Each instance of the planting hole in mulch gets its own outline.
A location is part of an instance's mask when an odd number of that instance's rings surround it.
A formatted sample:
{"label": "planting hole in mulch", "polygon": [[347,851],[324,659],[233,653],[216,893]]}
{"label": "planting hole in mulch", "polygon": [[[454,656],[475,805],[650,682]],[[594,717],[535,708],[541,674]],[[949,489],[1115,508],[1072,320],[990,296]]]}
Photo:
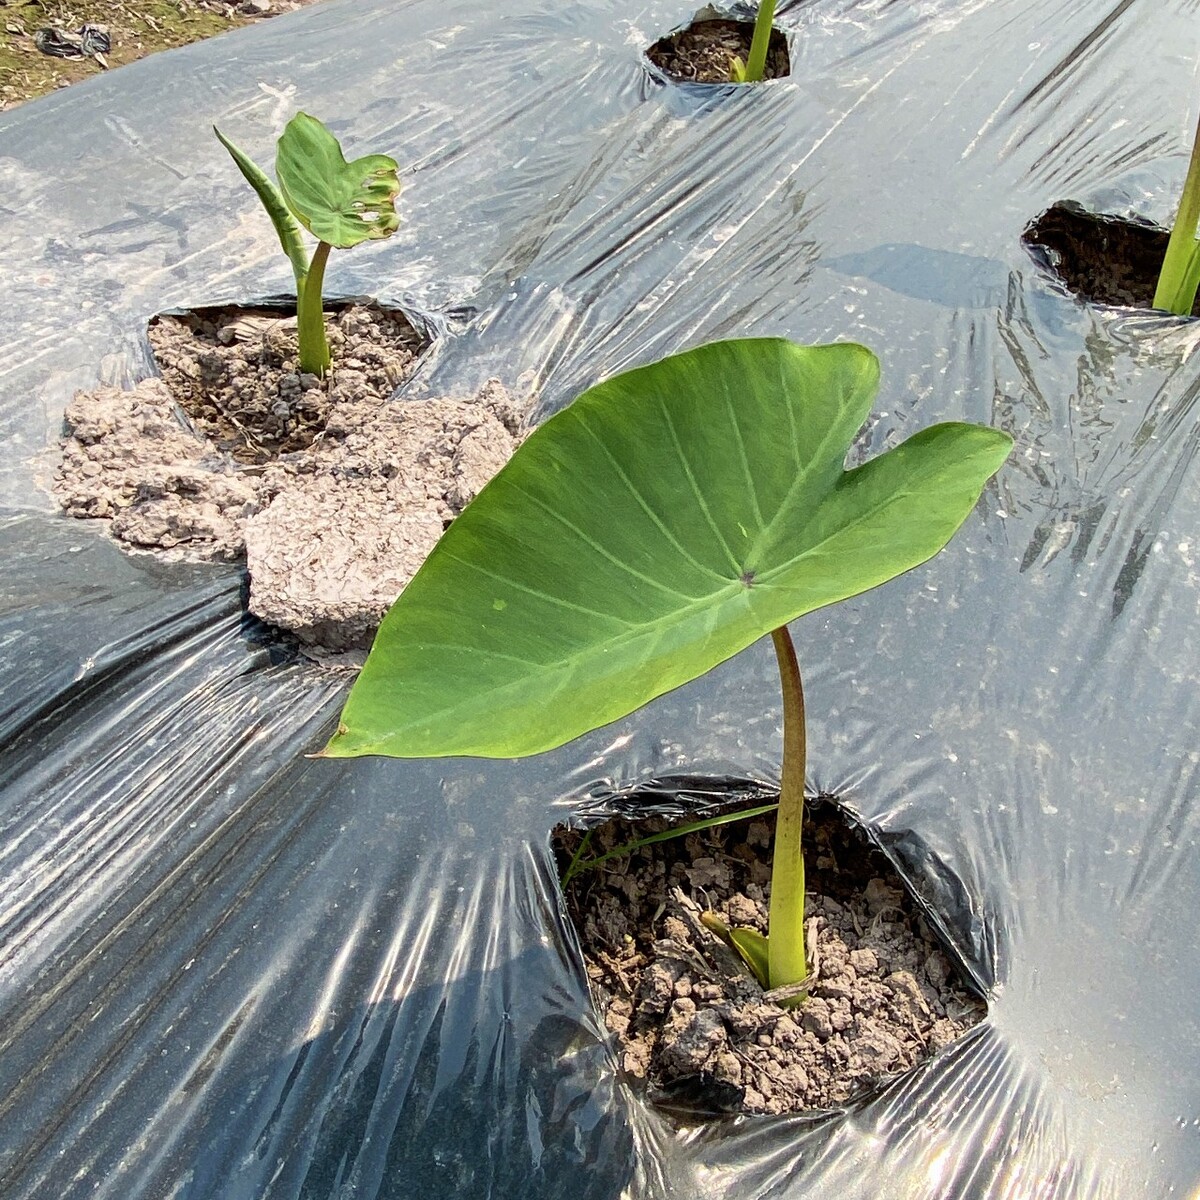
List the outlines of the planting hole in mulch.
{"label": "planting hole in mulch", "polygon": [[[709,828],[640,848],[578,874],[566,888],[567,906],[582,944],[589,983],[607,1029],[615,1036],[623,1073],[656,1104],[689,1115],[794,1113],[834,1108],[861,1098],[945,1048],[985,1018],[987,1008],[965,981],[890,863],[847,819],[831,797],[809,803],[806,820],[806,945],[813,982],[808,1000],[790,1009],[771,1002],[735,953],[701,923],[699,914],[711,908],[729,926],[745,925],[765,933],[774,814]],[[594,829],[585,855],[589,857],[684,822],[655,818],[634,822],[616,818]],[[559,827],[552,837],[560,869],[564,871],[585,835]]]}
{"label": "planting hole in mulch", "polygon": [[[1074,202],[1064,202],[1054,205],[1025,228],[1021,240],[1037,263],[1080,299],[1102,305],[1151,309],[1170,232],[1149,222],[1093,213]],[[1200,317],[1200,297],[1191,315]]]}
{"label": "planting hole in mulch", "polygon": [[[680,82],[718,84],[730,84],[733,58],[738,57],[745,63],[749,57],[754,23],[727,19],[698,19],[688,26],[660,39],[645,52],[647,57],[667,78]],[[778,29],[772,29],[764,73],[765,80],[787,77],[790,73],[790,62],[786,35]]]}
{"label": "planting hole in mulch", "polygon": [[288,453],[307,448],[324,429],[332,405],[347,400],[386,399],[412,371],[426,343],[402,313],[372,305],[343,305],[326,314],[327,337],[334,366],[324,379],[300,373],[297,363],[296,318],[283,310],[268,308],[209,308],[177,316],[161,315],[150,322],[149,339],[163,378],[198,432],[240,463],[263,464]]}
{"label": "planting hole in mulch", "polygon": [[130,547],[171,558],[247,561],[250,613],[318,650],[357,651],[367,648],[383,615],[452,520],[503,465],[521,439],[533,398],[515,399],[494,379],[474,396],[392,400],[393,391],[413,372],[424,343],[403,315],[376,306],[351,304],[325,314],[333,365],[324,379],[298,372],[295,318],[270,308],[206,310],[155,319],[148,332],[162,375],[125,390],[110,387],[77,393],[68,407],[53,491],[68,515],[102,521],[113,536]]}

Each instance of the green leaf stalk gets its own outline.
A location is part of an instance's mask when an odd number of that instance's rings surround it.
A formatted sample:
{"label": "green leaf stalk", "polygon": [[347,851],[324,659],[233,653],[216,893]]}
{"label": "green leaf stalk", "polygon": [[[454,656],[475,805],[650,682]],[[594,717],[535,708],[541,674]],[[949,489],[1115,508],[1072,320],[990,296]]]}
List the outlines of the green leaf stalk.
{"label": "green leaf stalk", "polygon": [[1197,236],[1200,223],[1200,120],[1198,120],[1188,169],[1178,211],[1170,236],[1152,306],[1184,316],[1191,315],[1200,283],[1200,241]]}
{"label": "green leaf stalk", "polygon": [[755,22],[749,54],[745,65],[740,58],[734,58],[731,70],[731,81],[739,83],[752,83],[764,81],[766,61],[772,31],[775,8],[775,0],[760,0]]}

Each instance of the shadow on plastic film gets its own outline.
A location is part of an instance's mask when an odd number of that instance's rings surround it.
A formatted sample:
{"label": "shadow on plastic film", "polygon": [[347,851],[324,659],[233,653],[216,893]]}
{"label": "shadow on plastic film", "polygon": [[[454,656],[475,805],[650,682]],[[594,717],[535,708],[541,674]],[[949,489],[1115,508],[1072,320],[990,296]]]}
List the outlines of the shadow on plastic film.
{"label": "shadow on plastic film", "polygon": [[[386,935],[399,950],[368,961],[318,963],[334,991],[314,985],[282,1017],[291,1020],[308,1008],[321,1031],[304,1036],[288,1054],[257,1062],[250,1043],[223,1054],[207,1077],[178,1086],[179,1101],[189,1108],[157,1184],[186,1181],[176,1195],[196,1197],[282,1195],[317,1200],[340,1194],[394,1200],[419,1195],[580,1197],[584,1200],[616,1200],[657,1169],[644,1144],[657,1133],[630,1102],[614,1071],[610,1052],[588,1016],[586,987],[564,957],[564,939],[553,932],[555,884],[545,858],[516,848],[494,864],[495,875],[452,887],[461,867],[433,855],[424,871],[443,878],[427,913],[417,878]],[[341,1012],[336,995],[342,990],[373,996]],[[364,969],[376,977],[370,989],[362,988]]]}
{"label": "shadow on plastic film", "polygon": [[[545,981],[540,952],[533,951],[499,971],[465,975],[448,990],[428,986],[409,993],[402,1002],[384,1001],[357,1009],[260,1075],[231,1073],[211,1081],[204,1104],[210,1123],[192,1157],[194,1175],[180,1196],[265,1195],[267,1188],[310,1200],[344,1194],[399,1200],[424,1192],[431,1196],[529,1196],[557,1200],[567,1187],[582,1200],[618,1200],[639,1174],[634,1141],[605,1050],[570,1015],[545,1013],[539,986]],[[467,1010],[486,1010],[495,995],[503,995],[507,1007],[494,1024],[476,1023]]]}
{"label": "shadow on plastic film", "polygon": [[164,647],[181,645],[199,633],[225,623],[239,628],[243,580],[240,569],[162,563],[148,555],[128,556],[92,525],[59,516],[24,515],[14,518],[0,529],[0,540],[5,568],[0,586],[0,642],[9,647],[0,670],[0,738],[31,742],[31,730],[70,709],[75,713],[90,702],[104,708],[123,687],[122,678],[145,668]]}
{"label": "shadow on plastic film", "polygon": [[994,309],[1003,305],[1009,292],[1010,271],[1004,263],[992,259],[905,243],[886,243],[865,251],[843,254],[821,260],[820,266],[852,278],[864,278],[905,296],[956,310]]}
{"label": "shadow on plastic film", "polygon": [[28,519],[9,527],[3,632],[11,637],[2,675],[6,735],[0,748],[0,875],[5,879],[0,932],[0,1193],[41,1197],[46,1173],[67,1161],[55,1195],[73,1194],[67,1177],[84,1160],[89,1192],[137,1139],[151,1136],[159,1091],[189,1036],[199,1036],[226,997],[215,988],[189,1011],[188,999],[206,984],[192,967],[207,952],[235,957],[242,944],[221,939],[234,894],[262,876],[305,811],[292,793],[272,798],[272,782],[288,775],[342,685],[292,667],[289,648],[270,631],[241,617],[241,572],[136,559],[69,520]]}
{"label": "shadow on plastic film", "polygon": [[[226,664],[209,655],[183,664],[164,651],[148,663],[177,684],[158,702],[114,699],[103,720],[133,733],[91,758],[97,715],[84,711],[42,747],[46,770],[26,769],[5,796],[0,824],[18,829],[4,874],[33,886],[6,894],[5,953],[20,984],[3,993],[0,1192],[40,1197],[48,1175],[66,1195],[237,1197],[469,1195],[561,1196],[566,1185],[595,1200],[616,1200],[643,1166],[636,1125],[556,929],[557,886],[545,855],[491,828],[487,799],[505,788],[505,776],[452,775],[379,763],[348,772],[302,757],[327,738],[337,689],[306,674],[252,670],[215,694],[199,684]],[[85,838],[88,859],[63,872],[64,849]],[[50,816],[30,835],[21,812]],[[31,803],[48,794],[57,797],[52,814]]]}

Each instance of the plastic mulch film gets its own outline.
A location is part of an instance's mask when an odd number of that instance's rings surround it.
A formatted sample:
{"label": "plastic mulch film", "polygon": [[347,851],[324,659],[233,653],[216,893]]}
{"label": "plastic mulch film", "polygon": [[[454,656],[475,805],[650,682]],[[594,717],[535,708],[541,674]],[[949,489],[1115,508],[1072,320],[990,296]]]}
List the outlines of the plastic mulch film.
{"label": "plastic mulch film", "polygon": [[[1152,313],[1085,307],[1041,275],[1018,241],[1025,223],[1059,198],[1169,221],[1183,176],[1200,58],[1200,4],[1190,0],[823,0],[780,6],[793,60],[790,79],[743,91],[664,87],[643,68],[640,49],[692,16],[687,4],[339,0],[130,66],[0,116],[0,329],[2,620],[0,791],[0,1194],[8,1200],[312,1197],[914,1197],[1107,1200],[1200,1195],[1198,744],[1200,325]],[[405,398],[472,389],[489,376],[535,385],[545,414],[605,374],[711,338],[749,334],[865,342],[882,357],[883,390],[859,451],[871,454],[935,420],[966,418],[1012,431],[1018,450],[945,554],[882,589],[795,623],[810,709],[810,786],[842,797],[915,884],[989,1000],[989,1018],[963,1042],[871,1100],[824,1117],[725,1122],[681,1131],[629,1089],[593,1011],[547,848],[549,829],[656,779],[776,779],[781,723],[771,649],[762,645],[612,727],[527,762],[314,762],[347,687],[243,615],[239,572],[126,556],[89,525],[62,518],[39,486],[72,389],[149,373],[145,323],[154,312],[287,290],[289,269],[255,200],[210,132],[213,121],[261,161],[296,108],[320,114],[352,151],[390,151],[404,167],[400,234],[331,263],[327,290],[405,302],[441,333]]]}

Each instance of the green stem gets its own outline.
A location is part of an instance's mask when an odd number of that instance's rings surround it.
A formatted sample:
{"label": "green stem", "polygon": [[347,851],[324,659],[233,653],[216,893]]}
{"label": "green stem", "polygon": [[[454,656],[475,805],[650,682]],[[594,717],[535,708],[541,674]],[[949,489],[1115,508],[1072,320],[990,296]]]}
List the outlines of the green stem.
{"label": "green stem", "polygon": [[1153,302],[1154,307],[1185,316],[1190,315],[1195,302],[1197,287],[1197,276],[1193,266],[1197,253],[1197,229],[1200,224],[1200,121],[1198,121],[1188,170],[1178,211],[1164,258]]}
{"label": "green stem", "polygon": [[767,56],[773,25],[775,6],[775,0],[761,0],[756,18],[749,55],[745,71],[745,82],[751,83],[763,81]]}
{"label": "green stem", "polygon": [[787,627],[783,626],[772,632],[782,685],[784,726],[784,747],[780,799],[774,845],[768,932],[769,983],[772,989],[802,982],[807,972],[804,936],[805,877],[802,844],[806,758],[805,710],[801,677],[793,645]]}
{"label": "green stem", "polygon": [[325,268],[331,245],[320,240],[312,256],[307,275],[302,285],[298,284],[297,312],[300,371],[323,377],[330,366],[330,354],[325,334],[322,291]]}

